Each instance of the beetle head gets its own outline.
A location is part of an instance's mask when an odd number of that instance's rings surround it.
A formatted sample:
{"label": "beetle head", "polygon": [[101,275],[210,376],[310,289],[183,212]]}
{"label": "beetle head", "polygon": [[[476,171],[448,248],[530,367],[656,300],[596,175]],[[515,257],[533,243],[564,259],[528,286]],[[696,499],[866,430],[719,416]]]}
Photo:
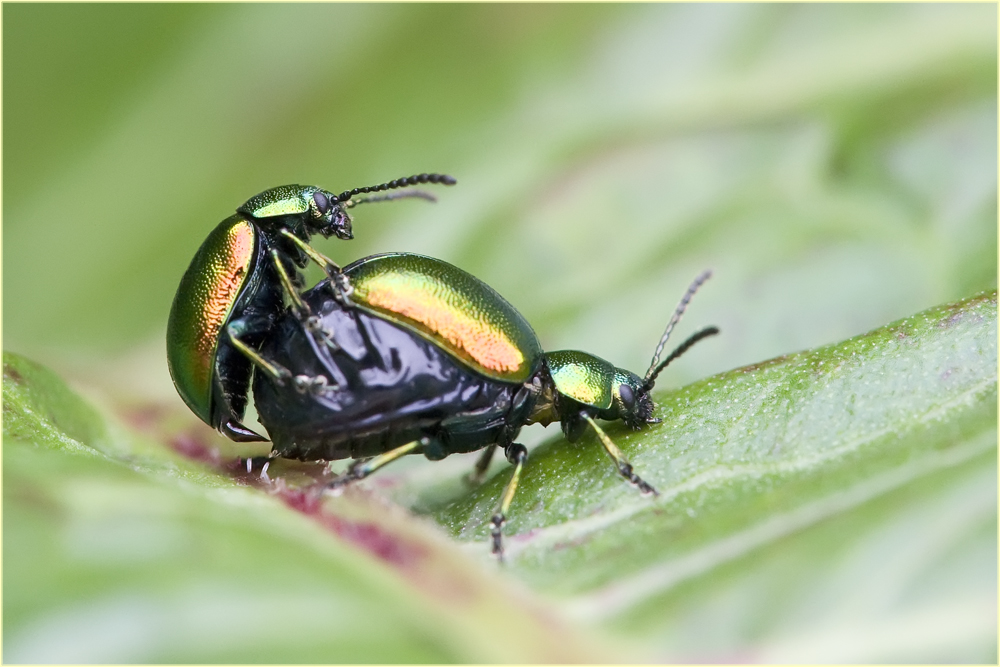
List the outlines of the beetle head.
{"label": "beetle head", "polygon": [[648,423],[654,423],[658,421],[652,418],[654,404],[650,396],[651,387],[646,386],[643,379],[631,372],[620,368],[616,368],[613,389],[613,404],[606,419],[621,419],[629,428],[638,429]]}
{"label": "beetle head", "polygon": [[308,200],[309,213],[307,224],[310,233],[318,233],[327,238],[334,235],[343,240],[349,240],[353,238],[351,218],[346,210],[346,203],[328,191],[317,189]]}

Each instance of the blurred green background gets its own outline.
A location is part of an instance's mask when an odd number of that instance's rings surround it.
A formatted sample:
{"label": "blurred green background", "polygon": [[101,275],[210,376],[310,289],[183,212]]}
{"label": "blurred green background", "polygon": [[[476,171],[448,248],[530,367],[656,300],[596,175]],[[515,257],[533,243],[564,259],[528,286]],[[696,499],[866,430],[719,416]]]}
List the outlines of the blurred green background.
{"label": "blurred green background", "polygon": [[439,256],[480,276],[524,312],[548,349],[584,348],[637,371],[644,368],[667,316],[691,277],[710,266],[717,275],[696,301],[690,319],[719,325],[725,334],[708,351],[682,361],[666,382],[678,382],[847,337],[936,304],[996,285],[996,26],[990,5],[664,5],[372,5],[55,5],[14,5],[4,8],[4,346],[56,364],[117,360],[146,349],[141,376],[155,375],[164,396],[171,395],[162,352],[166,316],[180,275],[209,230],[249,196],[274,185],[299,181],[339,190],[424,171],[450,172],[460,180],[434,207],[418,201],[358,209],[354,243],[318,242],[323,250],[343,261],[380,251],[403,250]]}
{"label": "blurred green background", "polygon": [[166,317],[180,276],[207,233],[247,198],[271,186],[299,182],[339,190],[426,171],[454,174],[459,186],[435,189],[438,204],[408,201],[356,209],[353,242],[317,241],[317,246],[340,262],[382,251],[414,251],[451,261],[492,285],[528,317],[546,349],[582,348],[641,373],[677,299],[698,271],[711,267],[716,275],[694,301],[680,334],[714,323],[723,333],[677,363],[660,381],[665,388],[786,353],[836,342],[929,307],[992,288],[997,284],[997,9],[992,4],[692,5],[5,4],[3,10],[3,346],[41,362],[117,407],[151,404],[182,410],[163,359]]}

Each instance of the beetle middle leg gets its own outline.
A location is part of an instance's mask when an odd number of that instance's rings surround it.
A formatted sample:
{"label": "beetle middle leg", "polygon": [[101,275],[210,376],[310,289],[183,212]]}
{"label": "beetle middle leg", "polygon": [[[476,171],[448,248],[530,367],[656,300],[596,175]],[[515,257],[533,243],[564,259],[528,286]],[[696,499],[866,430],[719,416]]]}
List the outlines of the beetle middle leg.
{"label": "beetle middle leg", "polygon": [[278,386],[284,386],[289,382],[300,394],[322,395],[334,387],[325,376],[295,375],[282,365],[265,359],[262,355],[240,339],[241,329],[238,322],[231,322],[227,327],[227,331],[231,344],[261,370],[269,375]]}
{"label": "beetle middle leg", "polygon": [[491,519],[492,553],[503,563],[502,529],[505,525],[509,508],[518,485],[521,473],[527,458],[527,449],[519,443],[512,443],[505,448],[505,454],[508,460],[514,464],[514,471],[501,497],[498,509]]}
{"label": "beetle middle leg", "polygon": [[284,290],[291,302],[292,309],[296,317],[303,326],[320,345],[324,344],[334,351],[339,349],[334,339],[333,332],[329,331],[324,328],[320,319],[314,314],[309,306],[302,298],[292,281],[285,267],[277,250],[272,250],[271,255],[274,266]]}
{"label": "beetle middle leg", "polygon": [[466,476],[465,480],[469,485],[476,486],[482,483],[498,444],[494,443],[487,447],[477,461],[472,471]]}
{"label": "beetle middle leg", "polygon": [[586,420],[596,433],[602,444],[607,452],[615,462],[618,472],[627,480],[639,489],[642,493],[647,494],[659,495],[657,490],[639,477],[634,471],[632,466],[621,451],[614,443],[608,435],[604,432],[590,416],[585,413],[581,412],[581,417]]}
{"label": "beetle middle leg", "polygon": [[285,367],[267,360],[254,349],[240,339],[243,332],[242,322],[234,321],[228,324],[226,330],[231,344],[241,353],[260,369],[267,373],[279,386],[283,386],[286,381],[292,379],[292,373]]}

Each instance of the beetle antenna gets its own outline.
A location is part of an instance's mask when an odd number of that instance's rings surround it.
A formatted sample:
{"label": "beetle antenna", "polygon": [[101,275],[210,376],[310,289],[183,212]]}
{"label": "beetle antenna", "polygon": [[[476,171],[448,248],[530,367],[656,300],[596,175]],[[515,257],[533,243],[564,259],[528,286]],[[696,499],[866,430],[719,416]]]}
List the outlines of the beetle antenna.
{"label": "beetle antenna", "polygon": [[648,375],[643,388],[647,391],[651,390],[658,374],[672,362],[683,354],[695,344],[701,340],[719,333],[719,329],[713,325],[697,332],[692,335],[667,356],[667,358],[661,363]]}
{"label": "beetle antenna", "polygon": [[417,189],[405,189],[385,194],[362,197],[355,197],[344,202],[344,206],[349,208],[366,203],[372,203],[407,198],[420,198],[432,202],[437,202],[437,197],[428,191]]}
{"label": "beetle antenna", "polygon": [[652,381],[662,368],[658,369],[654,372],[665,345],[671,334],[673,329],[680,320],[684,313],[691,299],[705,281],[710,278],[712,274],[711,270],[706,270],[697,277],[691,284],[677,306],[655,350],[652,361],[645,377],[645,384],[652,388]]}
{"label": "beetle antenna", "polygon": [[[457,183],[456,179],[448,175],[440,174],[430,174],[424,173],[394,180],[374,186],[368,186],[345,191],[337,196],[338,202],[346,202],[356,195],[373,192],[379,192],[427,183],[447,185],[453,185]],[[374,198],[365,201],[379,201]]]}

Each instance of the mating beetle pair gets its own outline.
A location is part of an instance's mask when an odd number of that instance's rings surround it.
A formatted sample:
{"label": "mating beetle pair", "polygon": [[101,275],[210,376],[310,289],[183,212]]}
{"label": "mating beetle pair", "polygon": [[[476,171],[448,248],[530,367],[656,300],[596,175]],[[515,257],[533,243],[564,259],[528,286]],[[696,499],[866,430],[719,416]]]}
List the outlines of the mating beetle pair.
{"label": "mating beetle pair", "polygon": [[[515,467],[491,522],[492,552],[502,558],[501,532],[528,453],[515,439],[523,425],[559,421],[568,440],[576,441],[588,426],[594,430],[622,476],[647,494],[657,492],[639,476],[595,420],[621,420],[633,429],[655,422],[650,392],[659,372],[698,341],[719,331],[711,326],[692,335],[661,362],[662,349],[694,293],[709,275],[706,271],[693,282],[673,314],[643,378],[579,350],[544,353],[533,330],[515,308],[479,279],[443,261],[412,254],[392,253],[363,258],[342,269],[308,244],[312,234],[352,239],[349,209],[360,203],[410,197],[434,198],[421,190],[399,188],[425,183],[455,184],[451,176],[424,174],[336,194],[310,186],[282,186],[252,197],[208,236],[182,279],[168,321],[167,348],[170,371],[180,396],[201,419],[236,441],[265,440],[242,424],[251,378],[258,415],[273,443],[273,456],[312,460],[358,459],[327,487],[335,488],[363,478],[400,456],[419,453],[434,461],[453,453],[485,450],[475,466],[474,478],[481,480],[498,446]],[[304,293],[299,270],[311,259],[321,266],[328,277]],[[358,194],[397,190],[363,199]]]}

